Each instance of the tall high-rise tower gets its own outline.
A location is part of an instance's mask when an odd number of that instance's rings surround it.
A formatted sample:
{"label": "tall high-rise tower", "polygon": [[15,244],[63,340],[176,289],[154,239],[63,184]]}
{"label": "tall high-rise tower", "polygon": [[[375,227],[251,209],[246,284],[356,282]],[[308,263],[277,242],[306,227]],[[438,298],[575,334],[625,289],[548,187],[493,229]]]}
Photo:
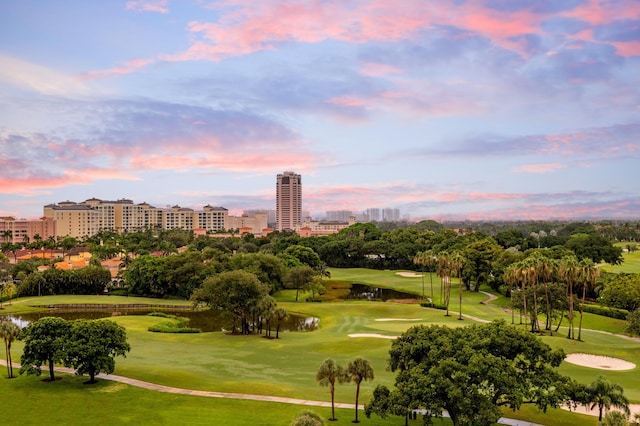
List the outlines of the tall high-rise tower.
{"label": "tall high-rise tower", "polygon": [[288,171],[277,175],[276,196],[276,227],[278,231],[287,230],[293,230],[297,224],[301,223],[302,205],[302,192],[301,175]]}

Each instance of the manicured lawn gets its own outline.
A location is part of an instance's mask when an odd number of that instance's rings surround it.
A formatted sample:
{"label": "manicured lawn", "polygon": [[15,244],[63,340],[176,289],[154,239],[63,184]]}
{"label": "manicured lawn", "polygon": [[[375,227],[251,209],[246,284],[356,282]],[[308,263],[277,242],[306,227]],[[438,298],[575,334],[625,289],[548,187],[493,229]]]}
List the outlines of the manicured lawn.
{"label": "manicured lawn", "polygon": [[[220,333],[182,334],[148,333],[148,326],[167,319],[147,316],[120,316],[112,319],[125,327],[132,349],[126,358],[117,358],[116,374],[165,385],[191,389],[271,395],[325,401],[329,400],[329,391],[315,383],[315,372],[323,360],[330,357],[344,364],[358,356],[366,357],[375,369],[376,380],[362,384],[360,403],[367,403],[378,384],[393,385],[395,374],[386,370],[390,340],[371,337],[348,337],[355,333],[374,333],[395,337],[414,324],[445,324],[451,326],[463,326],[473,323],[470,319],[457,321],[457,287],[453,285],[451,303],[452,316],[446,317],[444,311],[426,308],[413,304],[343,301],[335,303],[294,303],[295,292],[287,291],[278,295],[279,305],[292,312],[320,318],[320,329],[313,332],[283,333],[280,340],[270,340],[256,336],[231,336]],[[303,407],[281,404],[170,395],[137,389],[103,380],[97,388],[81,385],[81,379],[68,376],[55,383],[41,383],[38,378],[22,377],[12,380],[0,379],[0,397],[7,396],[17,402],[2,414],[10,419],[22,418],[21,424],[48,423],[87,424],[90,417],[101,418],[100,424],[130,423],[163,424],[198,424],[202,423],[287,425]],[[584,342],[565,339],[565,328],[556,336],[542,338],[553,347],[562,347],[567,353],[580,352],[616,356],[640,366],[640,344],[614,336],[585,330],[592,327],[616,332],[620,326],[602,317],[585,313],[583,336]],[[332,280],[351,281],[422,293],[422,279],[401,277],[393,271],[344,270],[332,269]],[[640,401],[640,379],[636,369],[624,372],[604,371],[571,365],[564,362],[560,371],[588,384],[601,374],[624,386],[626,395],[633,401]],[[146,303],[189,304],[183,301],[166,301],[108,296],[53,296],[17,300],[1,313],[30,309],[28,304],[81,303]],[[464,291],[462,313],[485,319],[503,318],[509,323],[512,316],[497,305],[480,303],[486,295]],[[525,418],[538,423],[580,425],[585,421],[576,414],[563,412],[543,414],[531,407],[524,407],[520,413],[504,412],[506,416]],[[355,385],[349,384],[336,386],[336,402],[354,403]],[[403,424],[403,419],[391,420],[367,419],[360,413],[364,424],[379,425]],[[338,424],[349,424],[353,417],[352,411],[340,411]],[[13,349],[14,359],[19,359],[22,343],[16,342]],[[329,413],[328,409],[311,407],[313,411]],[[42,416],[48,410],[54,411],[52,417]],[[434,279],[434,287],[439,290],[439,279]]]}
{"label": "manicured lawn", "polygon": [[[613,265],[605,264],[601,266],[601,269],[607,272],[616,273],[640,273],[640,250],[637,250],[631,253],[624,252],[623,254],[624,262],[619,265]],[[623,247],[626,247],[626,243],[620,243],[616,245]]]}

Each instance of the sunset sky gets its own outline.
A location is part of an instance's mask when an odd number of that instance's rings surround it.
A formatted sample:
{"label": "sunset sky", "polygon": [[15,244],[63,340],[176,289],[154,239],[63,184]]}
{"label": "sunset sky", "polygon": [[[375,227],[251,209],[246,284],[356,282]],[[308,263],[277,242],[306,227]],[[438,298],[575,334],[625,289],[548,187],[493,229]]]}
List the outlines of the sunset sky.
{"label": "sunset sky", "polygon": [[325,1],[231,0],[108,0],[0,1],[0,216],[39,217],[45,204],[67,200],[127,198],[161,207],[178,204],[184,207],[223,206],[238,215],[244,209],[275,208],[276,174],[291,170],[303,175],[303,208],[318,217],[326,211],[394,207],[414,219],[511,219],[640,218],[640,0],[331,0]]}

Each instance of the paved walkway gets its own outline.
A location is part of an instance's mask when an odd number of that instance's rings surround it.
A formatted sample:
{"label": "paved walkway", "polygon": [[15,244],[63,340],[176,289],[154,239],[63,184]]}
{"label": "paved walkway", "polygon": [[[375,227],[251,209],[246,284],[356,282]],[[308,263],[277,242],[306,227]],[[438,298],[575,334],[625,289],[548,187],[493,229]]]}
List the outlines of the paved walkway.
{"label": "paved walkway", "polygon": [[[326,401],[319,401],[262,395],[233,393],[209,391],[193,390],[155,384],[127,377],[115,375],[101,375],[99,378],[127,384],[133,386],[150,390],[168,393],[195,396],[218,398],[238,399],[293,404],[297,405],[321,407],[331,407],[331,403]],[[497,423],[512,426],[545,426],[525,421],[507,418],[501,418]],[[74,370],[62,367],[55,367],[55,371],[63,373],[74,374]],[[350,409],[354,407],[354,404],[335,403],[335,408],[343,408]],[[15,369],[19,369],[21,364],[12,363]],[[5,360],[0,360],[0,365],[6,366],[7,364]],[[364,409],[364,405],[358,405],[360,410]],[[448,415],[445,411],[443,416],[448,417]]]}

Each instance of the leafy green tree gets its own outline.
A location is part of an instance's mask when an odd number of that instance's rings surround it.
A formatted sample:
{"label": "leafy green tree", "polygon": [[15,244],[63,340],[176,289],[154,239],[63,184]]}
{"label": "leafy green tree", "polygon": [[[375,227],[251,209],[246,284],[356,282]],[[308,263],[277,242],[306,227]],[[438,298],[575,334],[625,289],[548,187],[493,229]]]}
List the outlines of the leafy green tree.
{"label": "leafy green tree", "polygon": [[628,314],[627,319],[627,323],[626,332],[631,335],[636,336],[640,336],[640,308],[639,308]]}
{"label": "leafy green tree", "polygon": [[2,338],[5,344],[5,351],[7,364],[8,378],[14,378],[13,369],[11,353],[11,347],[12,343],[19,335],[21,331],[17,325],[11,321],[5,320],[0,320],[0,338]]}
{"label": "leafy green tree", "polygon": [[629,406],[629,402],[626,396],[624,396],[624,389],[619,384],[610,382],[603,376],[599,376],[596,380],[589,385],[587,389],[588,398],[591,405],[591,409],[598,408],[599,414],[599,421],[602,421],[604,408],[608,410],[612,407],[618,408],[623,411],[628,415],[630,414]]}
{"label": "leafy green tree", "polygon": [[607,413],[603,418],[601,425],[604,426],[627,426],[631,424],[628,421],[628,416],[621,412],[617,411],[613,411]]}
{"label": "leafy green tree", "polygon": [[125,284],[128,285],[129,293],[134,295],[162,297],[167,293],[169,286],[164,268],[164,259],[148,255],[142,255],[133,260],[124,272],[123,276]]}
{"label": "leafy green tree", "polygon": [[606,306],[632,311],[640,307],[640,274],[607,274],[603,275],[603,284],[602,289],[599,294],[599,302]]}
{"label": "leafy green tree", "polygon": [[324,360],[316,374],[316,381],[322,386],[329,386],[331,398],[331,404],[332,412],[330,420],[333,421],[337,420],[335,416],[334,398],[335,392],[335,385],[336,381],[339,383],[343,383],[347,380],[344,369],[334,360],[330,358]]}
{"label": "leafy green tree", "polygon": [[486,238],[473,242],[466,246],[462,253],[467,262],[472,273],[472,279],[476,282],[472,290],[479,291],[480,285],[484,283],[488,283],[492,270],[492,262],[502,250],[493,238]]}
{"label": "leafy green tree", "polygon": [[374,380],[374,371],[368,360],[358,356],[355,360],[349,362],[345,370],[347,381],[353,381],[356,385],[355,414],[355,418],[354,423],[359,423],[358,416],[358,405],[361,381]]}
{"label": "leafy green tree", "polygon": [[308,410],[304,410],[299,413],[291,424],[291,426],[324,426],[325,424],[324,420],[316,413],[312,411]]}
{"label": "leafy green tree", "polygon": [[[568,400],[570,379],[561,375],[555,370],[565,357],[562,350],[554,351],[533,334],[520,330],[501,321],[495,321],[491,323],[452,328],[437,325],[412,327],[393,342],[390,352],[390,369],[398,373],[393,391],[378,390],[367,411],[383,415],[405,413],[418,407],[426,409],[425,423],[430,425],[432,416],[440,417],[445,409],[455,425],[487,426],[496,422],[502,415],[501,406],[517,409],[525,402],[532,403],[544,410],[548,407],[556,407]],[[376,394],[380,397],[387,400],[375,400]]]}
{"label": "leafy green tree", "polygon": [[283,308],[276,308],[274,312],[274,318],[276,322],[276,339],[280,338],[279,337],[279,333],[281,325],[281,323],[287,319],[288,317],[288,312]]}
{"label": "leafy green tree", "polygon": [[115,356],[126,356],[126,352],[130,351],[130,346],[127,342],[125,329],[111,320],[77,320],[71,322],[67,346],[65,351],[64,362],[65,366],[75,368],[78,375],[89,375],[89,383],[95,383],[95,376],[100,373],[111,374],[115,368]]}
{"label": "leafy green tree", "polygon": [[239,322],[241,329],[241,334],[249,334],[250,330],[248,319],[259,303],[268,292],[268,287],[261,283],[255,275],[249,272],[239,270],[224,272],[206,279],[201,287],[194,292],[191,299],[194,303],[204,303],[213,309],[218,309],[233,315],[233,334],[237,333]]}
{"label": "leafy green tree", "polygon": [[32,323],[21,332],[19,339],[24,341],[24,347],[21,362],[20,374],[26,373],[29,375],[33,374],[37,375],[41,375],[41,366],[48,363],[50,381],[55,381],[54,367],[55,363],[62,363],[65,358],[67,344],[69,339],[70,323],[62,318],[56,317],[44,317]]}
{"label": "leafy green tree", "polygon": [[284,254],[293,257],[299,261],[301,265],[306,265],[316,270],[321,264],[320,256],[311,248],[305,246],[299,245],[291,245],[285,249]]}
{"label": "leafy green tree", "polygon": [[312,268],[308,266],[300,266],[291,268],[284,277],[283,283],[285,288],[292,289],[296,289],[296,303],[298,300],[300,291],[305,289],[313,280],[316,274]]}

